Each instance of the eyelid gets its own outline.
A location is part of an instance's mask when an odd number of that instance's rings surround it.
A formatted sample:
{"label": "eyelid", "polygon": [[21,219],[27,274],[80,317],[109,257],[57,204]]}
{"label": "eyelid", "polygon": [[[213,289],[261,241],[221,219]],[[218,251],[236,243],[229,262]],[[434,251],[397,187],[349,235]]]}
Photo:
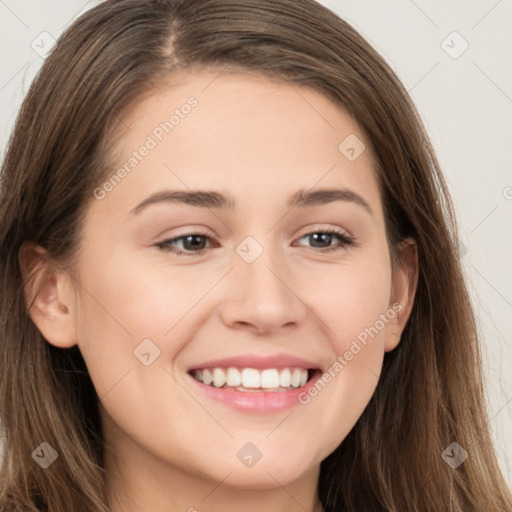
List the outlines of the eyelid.
{"label": "eyelid", "polygon": [[309,227],[304,230],[303,234],[299,235],[298,238],[302,238],[303,236],[317,232],[326,232],[333,231],[344,235],[348,238],[355,239],[355,237],[352,232],[345,228],[340,226],[336,226],[318,223]]}
{"label": "eyelid", "polygon": [[217,237],[214,232],[213,232],[207,228],[201,226],[195,227],[192,224],[192,227],[185,227],[180,230],[178,227],[178,232],[169,236],[163,238],[162,237],[166,235],[159,235],[158,239],[159,238],[162,238],[162,242],[167,241],[173,240],[175,239],[192,235],[201,235],[212,239],[217,240]]}

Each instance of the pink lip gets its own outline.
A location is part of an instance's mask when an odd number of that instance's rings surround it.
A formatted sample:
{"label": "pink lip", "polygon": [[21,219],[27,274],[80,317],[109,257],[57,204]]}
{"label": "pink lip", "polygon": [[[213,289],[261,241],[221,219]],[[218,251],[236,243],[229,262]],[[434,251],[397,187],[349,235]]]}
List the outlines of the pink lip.
{"label": "pink lip", "polygon": [[[307,396],[308,391],[322,375],[320,371],[316,371],[307,383],[303,386],[282,392],[267,392],[263,391],[255,392],[245,392],[232,389],[217,388],[201,383],[188,373],[187,377],[192,380],[192,385],[197,386],[198,390],[210,398],[236,409],[244,412],[257,413],[269,413],[281,411],[296,405],[302,404],[299,400],[299,395]],[[220,366],[216,361],[216,365]]]}
{"label": "pink lip", "polygon": [[214,360],[195,365],[187,370],[189,371],[197,369],[213,368],[217,367],[224,368],[234,367],[239,368],[252,368],[259,369],[274,368],[276,369],[290,367],[297,367],[307,369],[319,369],[319,365],[311,361],[285,354],[278,354],[271,356],[260,356],[252,354],[238,356]]}

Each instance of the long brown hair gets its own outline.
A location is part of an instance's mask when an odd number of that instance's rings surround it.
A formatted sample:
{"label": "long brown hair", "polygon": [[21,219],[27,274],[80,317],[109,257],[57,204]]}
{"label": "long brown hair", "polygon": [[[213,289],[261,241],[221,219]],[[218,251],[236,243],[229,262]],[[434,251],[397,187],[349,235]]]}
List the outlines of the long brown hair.
{"label": "long brown hair", "polygon": [[[419,257],[419,275],[414,307],[398,348],[386,354],[382,374],[375,393],[356,425],[335,451],[322,462],[318,492],[325,511],[464,512],[512,510],[512,498],[499,469],[489,433],[483,391],[476,328],[457,254],[457,230],[451,202],[435,155],[421,121],[405,89],[381,56],[347,23],[313,0],[109,0],[85,13],[63,34],[30,88],[17,119],[2,167],[0,201],[0,327],[1,359],[0,410],[5,452],[0,479],[0,507],[4,512],[33,510],[106,512],[108,507],[98,398],[78,348],[59,349],[46,342],[30,319],[18,254],[21,244],[28,239],[43,247],[56,266],[68,268],[78,250],[83,219],[96,185],[108,176],[115,122],[147,92],[168,82],[175,72],[206,68],[249,71],[318,90],[348,111],[362,128],[375,154],[375,171],[381,188],[390,249],[409,236],[416,239]],[[59,458],[44,471],[30,456],[42,441],[57,449]],[[454,470],[440,455],[454,441],[467,451],[469,458]]]}

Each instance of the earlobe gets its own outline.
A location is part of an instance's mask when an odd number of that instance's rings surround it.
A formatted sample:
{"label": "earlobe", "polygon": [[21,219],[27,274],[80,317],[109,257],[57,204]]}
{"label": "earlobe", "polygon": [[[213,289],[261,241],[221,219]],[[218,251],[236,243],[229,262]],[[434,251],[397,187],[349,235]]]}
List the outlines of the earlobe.
{"label": "earlobe", "polygon": [[398,346],[403,331],[411,314],[417,287],[418,275],[418,258],[416,241],[409,238],[400,243],[398,250],[396,267],[393,273],[392,287],[389,308],[391,319],[386,329],[385,352],[391,351]]}
{"label": "earlobe", "polygon": [[76,344],[76,332],[71,303],[71,295],[69,287],[69,280],[64,272],[60,272],[48,262],[46,251],[32,242],[24,242],[19,250],[18,257],[24,284],[24,295],[30,317],[44,338],[51,344],[60,348],[70,348]]}

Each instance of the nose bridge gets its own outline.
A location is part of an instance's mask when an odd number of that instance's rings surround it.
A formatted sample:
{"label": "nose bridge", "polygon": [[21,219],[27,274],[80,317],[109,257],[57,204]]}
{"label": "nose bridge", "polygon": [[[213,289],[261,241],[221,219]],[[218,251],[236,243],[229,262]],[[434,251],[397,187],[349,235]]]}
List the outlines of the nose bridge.
{"label": "nose bridge", "polygon": [[254,236],[248,236],[236,247],[236,251],[238,258],[236,258],[235,268],[245,286],[246,289],[251,289],[252,293],[257,293],[262,290],[266,291],[267,293],[288,294],[281,288],[285,287],[283,282],[290,273],[286,270],[286,263],[284,260],[284,255],[271,235],[265,235],[267,236],[259,235],[257,240]]}
{"label": "nose bridge", "polygon": [[272,236],[264,235],[246,236],[236,248],[236,254],[234,260],[233,291],[236,298],[237,307],[230,309],[228,316],[230,322],[241,322],[254,325],[261,331],[268,331],[292,323],[296,323],[301,319],[303,306],[292,290],[293,285],[291,276],[283,253]]}

